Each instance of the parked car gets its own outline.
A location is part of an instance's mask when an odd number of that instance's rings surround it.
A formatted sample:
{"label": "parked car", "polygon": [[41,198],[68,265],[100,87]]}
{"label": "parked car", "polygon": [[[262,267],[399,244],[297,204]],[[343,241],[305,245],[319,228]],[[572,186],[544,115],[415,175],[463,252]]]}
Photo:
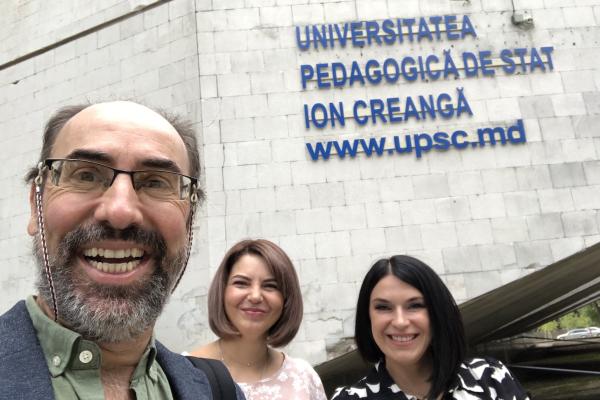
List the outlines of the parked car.
{"label": "parked car", "polygon": [[593,337],[600,337],[600,328],[598,327],[591,327],[587,328],[590,329],[592,338]]}
{"label": "parked car", "polygon": [[562,340],[572,340],[600,336],[600,328],[594,327],[590,327],[588,328],[579,328],[570,330],[566,333],[557,336],[557,339]]}

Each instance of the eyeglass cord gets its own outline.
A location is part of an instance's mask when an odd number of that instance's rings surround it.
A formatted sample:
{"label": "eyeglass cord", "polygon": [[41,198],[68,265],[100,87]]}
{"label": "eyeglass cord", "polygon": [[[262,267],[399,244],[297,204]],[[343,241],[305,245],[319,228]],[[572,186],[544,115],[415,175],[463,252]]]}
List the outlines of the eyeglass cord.
{"label": "eyeglass cord", "polygon": [[191,253],[193,238],[193,222],[195,214],[195,206],[199,199],[195,187],[192,187],[192,191],[190,197],[191,208],[190,211],[190,216],[188,226],[188,242],[186,254],[186,259],[182,269],[171,291],[172,294],[178,286],[180,282],[187,267]]}
{"label": "eyeglass cord", "polygon": [[38,165],[38,174],[35,179],[35,195],[37,214],[38,231],[39,231],[42,248],[45,273],[50,289],[52,300],[54,316],[54,321],[58,322],[58,313],[55,289],[49,263],[49,262],[45,231],[45,226],[42,209],[42,188],[44,165],[40,162]]}

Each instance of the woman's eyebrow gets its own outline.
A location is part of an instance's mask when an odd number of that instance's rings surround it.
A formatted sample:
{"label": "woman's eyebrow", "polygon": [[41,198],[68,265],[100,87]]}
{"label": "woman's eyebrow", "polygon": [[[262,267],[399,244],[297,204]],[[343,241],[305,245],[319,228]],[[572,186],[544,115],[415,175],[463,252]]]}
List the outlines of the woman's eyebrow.
{"label": "woman's eyebrow", "polygon": [[[412,297],[405,300],[405,302],[418,301],[424,301],[424,297],[422,296],[414,296],[416,297]],[[372,302],[377,302],[375,301],[384,302],[390,302],[390,300],[385,298],[375,298],[370,301]]]}
{"label": "woman's eyebrow", "polygon": [[372,302],[391,302],[387,299],[383,298],[375,298],[370,301]]}
{"label": "woman's eyebrow", "polygon": [[246,280],[251,279],[247,276],[242,274],[235,274],[237,275],[233,275],[229,278],[231,279],[236,278],[248,279]]}

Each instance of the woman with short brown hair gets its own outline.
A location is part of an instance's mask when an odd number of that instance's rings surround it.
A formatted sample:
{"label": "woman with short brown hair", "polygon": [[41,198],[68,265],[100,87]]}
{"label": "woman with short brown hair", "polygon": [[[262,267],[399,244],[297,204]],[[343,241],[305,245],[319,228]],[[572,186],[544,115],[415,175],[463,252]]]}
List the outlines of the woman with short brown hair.
{"label": "woman with short brown hair", "polygon": [[288,399],[325,400],[326,398],[320,379],[314,370],[306,361],[293,358],[273,348],[284,346],[294,338],[299,328],[303,313],[302,299],[297,275],[290,259],[281,248],[268,240],[259,239],[240,241],[227,252],[214,277],[208,293],[209,326],[219,339],[194,351],[191,355],[221,360],[227,367],[246,395],[247,400]]}

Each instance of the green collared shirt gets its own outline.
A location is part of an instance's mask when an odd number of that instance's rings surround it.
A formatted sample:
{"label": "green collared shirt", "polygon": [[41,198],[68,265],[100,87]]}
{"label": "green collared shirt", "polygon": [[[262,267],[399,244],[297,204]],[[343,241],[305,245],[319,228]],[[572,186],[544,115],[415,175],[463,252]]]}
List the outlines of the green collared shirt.
{"label": "green collared shirt", "polygon": [[[104,391],[101,380],[101,352],[98,346],[93,342],[83,339],[81,335],[58,324],[46,316],[37,304],[33,296],[29,296],[25,302],[44,354],[50,373],[55,398],[62,400],[105,400]],[[150,343],[139,362],[133,374],[130,384],[130,388],[135,394],[137,400],[173,400],[168,380],[164,372],[156,360],[156,348],[153,337]]]}

